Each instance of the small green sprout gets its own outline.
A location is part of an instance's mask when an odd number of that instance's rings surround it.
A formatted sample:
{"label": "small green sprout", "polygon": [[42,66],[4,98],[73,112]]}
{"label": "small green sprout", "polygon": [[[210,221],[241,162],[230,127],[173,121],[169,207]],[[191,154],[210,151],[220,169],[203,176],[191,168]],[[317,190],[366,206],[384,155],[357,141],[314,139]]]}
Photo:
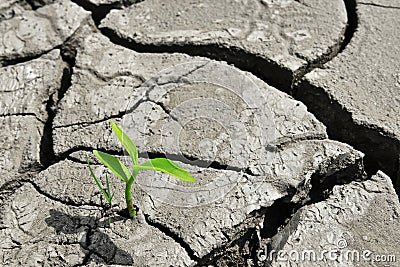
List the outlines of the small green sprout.
{"label": "small green sprout", "polygon": [[107,191],[104,190],[103,187],[99,181],[96,177],[91,167],[88,157],[86,157],[86,162],[87,160],[88,165],[91,175],[94,179],[100,191],[109,205],[111,206],[112,204],[112,199],[114,194],[111,195],[110,187],[108,177],[106,174],[106,181]]}
{"label": "small green sprout", "polygon": [[[121,128],[112,121],[110,123],[115,134],[129,155],[133,163],[132,172],[117,158],[107,153],[96,150],[92,153],[121,180],[126,183],[125,192],[125,196],[128,212],[130,217],[136,216],[136,210],[133,203],[132,196],[132,186],[140,170],[150,170],[163,172],[175,177],[183,181],[190,182],[197,182],[187,171],[171,160],[164,158],[157,158],[151,159],[139,165],[138,160],[138,152],[136,146],[129,137],[125,134]],[[101,184],[95,176],[91,168],[88,160],[87,160],[90,171],[96,183],[107,202],[111,205],[111,202],[113,195],[111,195],[108,179],[106,179],[107,187],[107,192],[105,192]]]}
{"label": "small green sprout", "polygon": [[[112,199],[114,195],[114,192],[112,195],[111,192],[109,181],[107,173],[106,176],[106,192],[103,188],[103,187],[95,175],[91,167],[88,157],[86,157],[86,160],[92,177],[94,178],[95,182],[106,201],[109,205],[109,208],[113,207],[112,206]],[[108,224],[110,224],[110,218],[108,218]]]}

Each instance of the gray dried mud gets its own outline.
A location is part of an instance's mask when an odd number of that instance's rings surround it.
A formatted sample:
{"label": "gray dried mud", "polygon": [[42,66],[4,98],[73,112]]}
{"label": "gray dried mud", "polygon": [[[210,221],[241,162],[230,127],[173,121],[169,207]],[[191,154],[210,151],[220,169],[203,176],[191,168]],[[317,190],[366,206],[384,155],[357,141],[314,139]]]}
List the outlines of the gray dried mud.
{"label": "gray dried mud", "polygon": [[[399,87],[397,32],[399,5],[394,0],[376,1],[257,0],[179,1],[62,0],[6,0],[0,4],[0,123],[2,127],[0,145],[0,265],[9,266],[375,266],[382,266],[383,256],[389,266],[396,266],[400,253],[397,247],[400,207],[398,196],[400,171],[399,102],[397,91]],[[88,155],[98,178],[111,173],[90,153],[94,148],[108,152],[130,164],[108,123],[112,120],[122,126],[139,147],[139,163],[153,157],[165,156],[178,162],[198,180],[196,184],[185,184],[162,173],[142,172],[134,185],[134,201],[139,208],[138,217],[129,220],[124,214],[124,184],[112,178],[112,189],[115,193],[113,206],[105,212],[105,204],[89,173],[85,159]],[[316,254],[316,258],[287,258],[303,251]],[[331,259],[321,251],[334,252],[337,258]],[[367,253],[368,257],[357,258],[357,253]]]}

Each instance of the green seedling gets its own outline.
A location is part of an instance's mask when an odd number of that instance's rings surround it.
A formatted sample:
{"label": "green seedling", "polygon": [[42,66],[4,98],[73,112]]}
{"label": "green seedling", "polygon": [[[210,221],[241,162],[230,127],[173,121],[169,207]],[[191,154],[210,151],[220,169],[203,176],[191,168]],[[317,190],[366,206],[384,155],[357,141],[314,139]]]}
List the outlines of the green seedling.
{"label": "green seedling", "polygon": [[[108,175],[106,175],[106,191],[104,190],[102,185],[95,175],[91,167],[88,157],[86,157],[86,160],[92,177],[94,178],[95,182],[103,196],[106,201],[109,205],[109,208],[113,207],[112,206],[112,199],[115,193],[111,194],[111,191],[109,182]],[[108,218],[108,224],[110,224],[110,218]]]}
{"label": "green seedling", "polygon": [[[112,121],[110,123],[115,134],[131,158],[133,164],[132,171],[131,171],[117,158],[107,153],[96,150],[92,153],[107,167],[121,180],[126,183],[125,190],[125,198],[128,212],[130,217],[136,216],[136,209],[133,203],[132,194],[132,186],[140,170],[146,170],[159,171],[170,175],[187,182],[196,182],[196,180],[185,170],[176,163],[175,162],[165,158],[157,158],[151,159],[139,165],[138,160],[138,152],[136,146],[129,137],[125,134],[121,128]],[[93,177],[94,177],[96,183],[107,202],[111,203],[112,197],[109,187],[108,178],[107,181],[107,192],[105,192],[101,184],[95,177],[88,161],[89,168]]]}

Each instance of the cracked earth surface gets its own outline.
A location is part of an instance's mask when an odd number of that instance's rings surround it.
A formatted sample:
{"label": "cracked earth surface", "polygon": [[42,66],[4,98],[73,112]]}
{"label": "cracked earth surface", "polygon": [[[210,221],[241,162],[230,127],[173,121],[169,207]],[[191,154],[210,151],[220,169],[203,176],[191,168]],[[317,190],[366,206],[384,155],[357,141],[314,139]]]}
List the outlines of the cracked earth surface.
{"label": "cracked earth surface", "polygon": [[[400,259],[399,239],[400,145],[399,125],[400,87],[398,32],[400,5],[394,0],[377,1],[339,0],[269,0],[173,1],[163,2],[152,0],[7,0],[0,2],[0,121],[1,125],[0,192],[0,265],[7,266],[379,266],[398,266]],[[114,203],[108,224],[99,192],[90,176],[85,160],[88,155],[97,175],[102,178],[109,171],[92,156],[91,151],[97,149],[116,155],[124,162],[129,162],[109,126],[110,119],[122,126],[139,147],[139,161],[164,155],[179,162],[199,181],[189,186],[161,173],[141,173],[134,187],[134,200],[139,209],[137,218],[127,219],[121,212],[124,207],[123,184],[113,179]],[[303,251],[316,253],[316,259],[287,258]],[[361,257],[345,258],[350,254],[359,253]]]}

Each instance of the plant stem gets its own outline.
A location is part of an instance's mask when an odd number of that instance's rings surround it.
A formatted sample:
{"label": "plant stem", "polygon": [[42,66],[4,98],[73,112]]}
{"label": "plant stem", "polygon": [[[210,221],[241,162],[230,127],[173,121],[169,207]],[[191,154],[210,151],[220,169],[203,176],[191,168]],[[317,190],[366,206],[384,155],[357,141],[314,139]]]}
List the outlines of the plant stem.
{"label": "plant stem", "polygon": [[135,179],[136,175],[132,174],[132,175],[126,184],[125,195],[128,212],[130,217],[132,218],[136,216],[136,209],[133,204],[132,193],[132,186]]}

